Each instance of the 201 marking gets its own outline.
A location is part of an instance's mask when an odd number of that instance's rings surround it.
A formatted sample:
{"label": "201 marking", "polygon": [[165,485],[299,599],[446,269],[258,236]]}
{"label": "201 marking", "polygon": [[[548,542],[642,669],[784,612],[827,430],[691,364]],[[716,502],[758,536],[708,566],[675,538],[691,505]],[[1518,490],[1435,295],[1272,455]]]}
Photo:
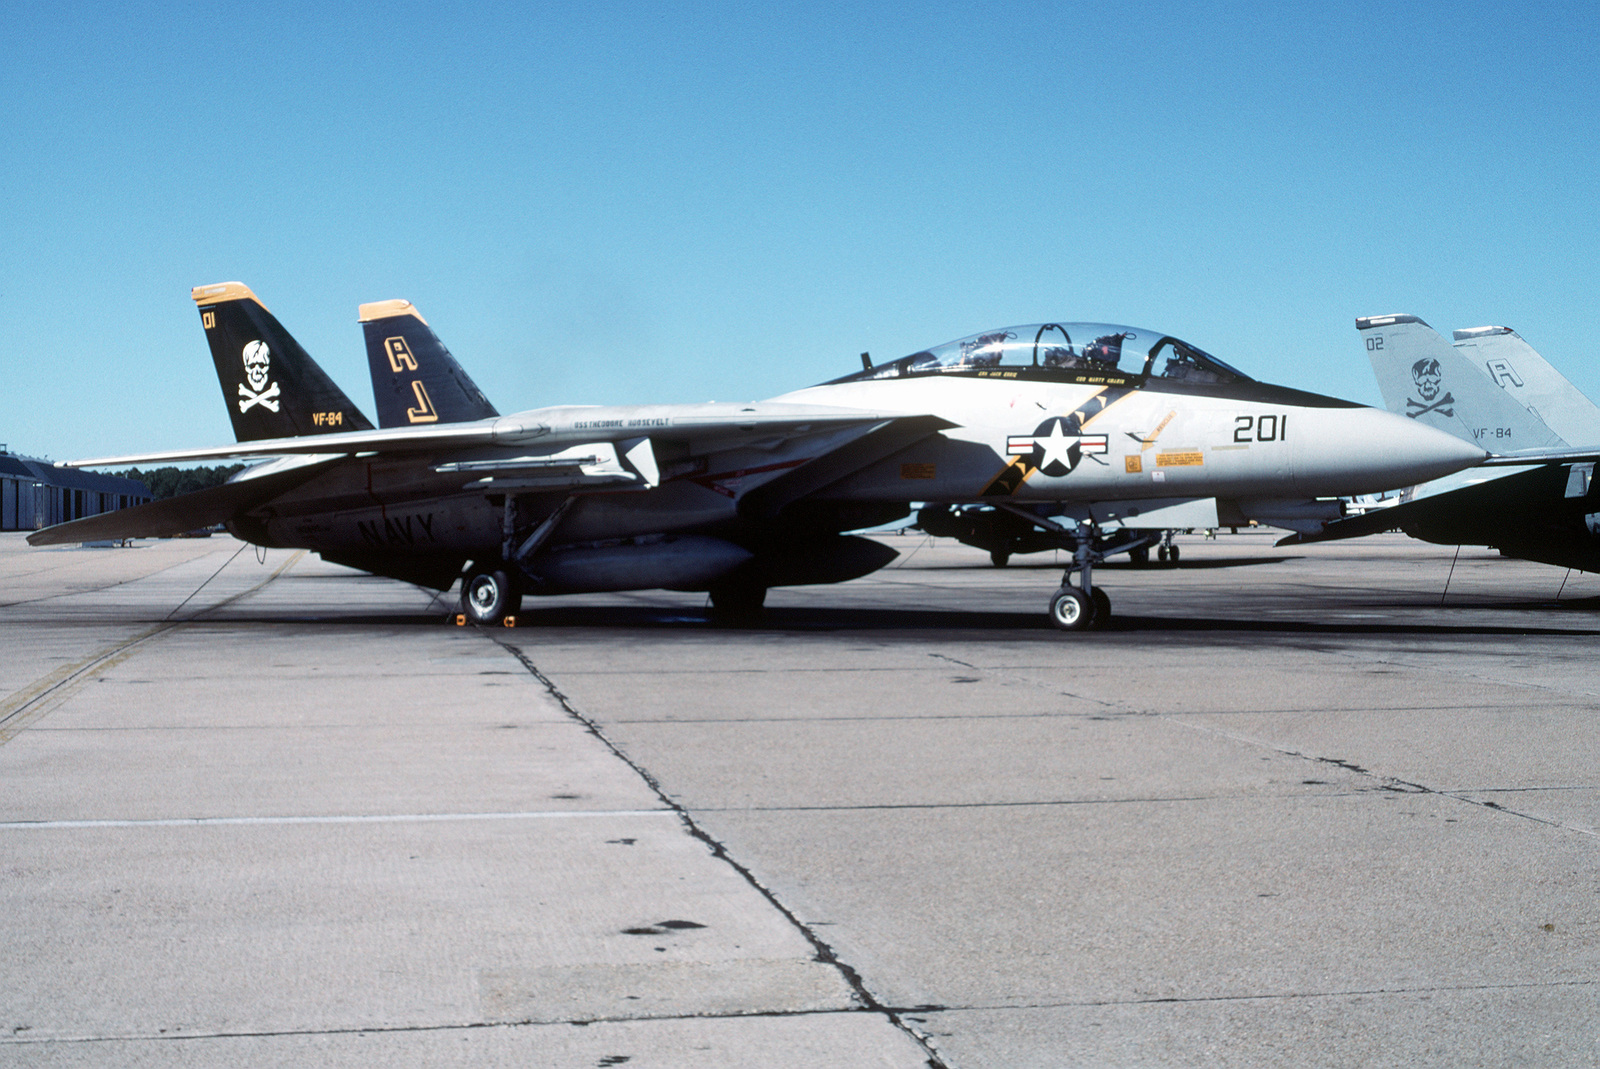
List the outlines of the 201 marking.
{"label": "201 marking", "polygon": [[1239,443],[1285,441],[1287,436],[1287,415],[1270,414],[1257,417],[1245,415],[1235,417],[1236,425],[1233,436],[1233,441]]}

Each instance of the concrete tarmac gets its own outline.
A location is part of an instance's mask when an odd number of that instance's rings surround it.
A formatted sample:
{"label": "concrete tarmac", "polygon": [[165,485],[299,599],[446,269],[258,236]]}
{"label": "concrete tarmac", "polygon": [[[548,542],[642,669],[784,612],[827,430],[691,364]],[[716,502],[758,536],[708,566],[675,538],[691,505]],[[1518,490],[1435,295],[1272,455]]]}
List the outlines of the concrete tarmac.
{"label": "concrete tarmac", "polygon": [[23,1065],[1069,1066],[1572,1065],[1600,1062],[1600,910],[1597,906],[1600,578],[1387,537],[1289,551],[1257,533],[1183,538],[1180,568],[1101,568],[1118,615],[1110,629],[1067,637],[1043,619],[1060,567],[1046,553],[995,570],[981,552],[920,536],[889,537],[901,559],[850,585],[774,591],[760,627],[713,627],[701,596],[664,592],[531,600],[515,630],[447,627],[448,604],[412,587],[223,538],[142,542],[130,548],[35,550],[0,536],[0,1063]]}

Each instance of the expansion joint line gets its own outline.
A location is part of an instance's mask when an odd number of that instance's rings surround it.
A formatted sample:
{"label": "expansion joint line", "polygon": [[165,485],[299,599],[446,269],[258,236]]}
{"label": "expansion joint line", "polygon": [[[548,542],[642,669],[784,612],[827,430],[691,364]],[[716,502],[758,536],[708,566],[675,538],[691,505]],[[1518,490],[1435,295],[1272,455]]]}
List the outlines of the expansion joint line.
{"label": "expansion joint line", "polygon": [[133,655],[135,647],[177,626],[174,622],[163,622],[74,663],[62,666],[0,703],[0,745],[3,745],[52,708],[51,697],[63,697],[94,672],[114,667]]}
{"label": "expansion joint line", "polygon": [[201,616],[250,596],[278,578],[305,555],[305,550],[298,551],[266,577],[249,589],[230,596],[185,618],[174,620],[174,616],[242,552],[242,545],[212,575],[208,577],[160,622],[124,640],[112,644],[76,662],[61,666],[28,686],[0,700],[0,745],[4,745],[29,725],[47,713],[57,703],[51,699],[63,699],[94,673],[115,667],[132,656],[140,645]]}
{"label": "expansion joint line", "polygon": [[490,632],[491,638],[518,660],[570,717],[582,726],[613,754],[635,772],[661,801],[675,813],[691,835],[705,844],[714,856],[731,867],[812,945],[817,962],[830,965],[839,970],[865,1011],[880,1014],[917,1044],[926,1055],[928,1069],[949,1069],[922,1033],[907,1022],[902,1009],[885,1005],[870,992],[858,970],[839,958],[836,951],[762,883],[748,867],[733,857],[721,843],[698,824],[688,810],[668,795],[654,776],[612,742],[592,719],[576,708],[572,702],[533,662],[521,648],[501,640]]}

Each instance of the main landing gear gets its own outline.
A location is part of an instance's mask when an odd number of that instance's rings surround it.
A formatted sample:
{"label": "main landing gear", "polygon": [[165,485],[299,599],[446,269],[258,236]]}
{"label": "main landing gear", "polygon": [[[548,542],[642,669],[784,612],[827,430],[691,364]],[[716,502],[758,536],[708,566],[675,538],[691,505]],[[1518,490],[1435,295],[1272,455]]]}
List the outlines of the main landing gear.
{"label": "main landing gear", "polygon": [[1158,550],[1158,560],[1162,563],[1169,563],[1176,566],[1180,559],[1180,550],[1173,540],[1173,530],[1165,530],[1162,535]]}
{"label": "main landing gear", "polygon": [[[1050,599],[1048,613],[1051,624],[1061,630],[1076,631],[1105,626],[1111,615],[1110,598],[1103,589],[1092,585],[1092,566],[1105,558],[1093,549],[1094,539],[1091,525],[1087,537],[1079,538],[1072,563],[1064,573],[1061,586]],[[1078,585],[1072,585],[1072,577],[1077,573]]]}
{"label": "main landing gear", "polygon": [[491,565],[474,565],[463,580],[460,598],[461,612],[470,623],[482,626],[498,626],[509,616],[513,616],[519,611],[523,593],[513,566],[503,564]]}

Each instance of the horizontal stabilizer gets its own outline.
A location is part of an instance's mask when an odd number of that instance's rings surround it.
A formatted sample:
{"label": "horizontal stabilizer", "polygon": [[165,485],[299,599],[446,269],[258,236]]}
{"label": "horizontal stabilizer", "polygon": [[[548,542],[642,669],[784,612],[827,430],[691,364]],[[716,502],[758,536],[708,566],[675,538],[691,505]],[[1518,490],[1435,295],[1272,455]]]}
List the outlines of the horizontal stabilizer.
{"label": "horizontal stabilizer", "polygon": [[307,481],[325,466],[325,462],[303,464],[289,470],[276,472],[253,478],[244,478],[195,492],[96,515],[45,528],[28,535],[27,540],[33,546],[54,545],[129,538],[169,537],[227,522],[257,506]]}

